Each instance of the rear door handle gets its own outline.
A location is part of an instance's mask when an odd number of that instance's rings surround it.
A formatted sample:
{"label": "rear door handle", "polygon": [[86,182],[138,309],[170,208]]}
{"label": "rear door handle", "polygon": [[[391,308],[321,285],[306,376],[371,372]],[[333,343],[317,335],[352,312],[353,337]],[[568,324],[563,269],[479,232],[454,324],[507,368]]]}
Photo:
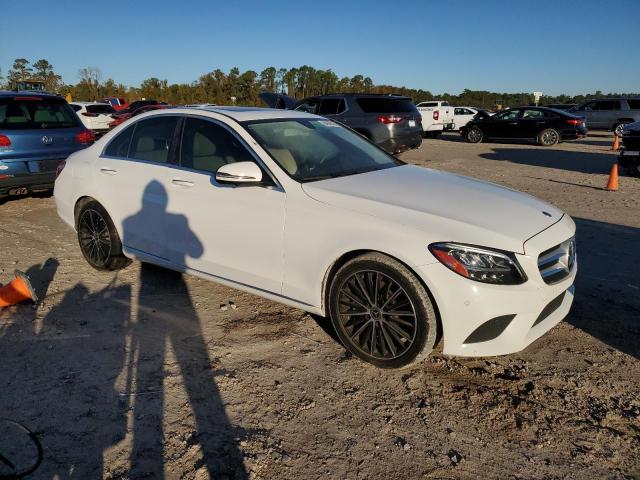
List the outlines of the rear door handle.
{"label": "rear door handle", "polygon": [[184,187],[193,187],[194,185],[194,183],[190,181],[177,178],[175,178],[171,180],[172,184]]}
{"label": "rear door handle", "polygon": [[113,175],[117,174],[117,170],[109,168],[100,168],[100,172],[104,174]]}

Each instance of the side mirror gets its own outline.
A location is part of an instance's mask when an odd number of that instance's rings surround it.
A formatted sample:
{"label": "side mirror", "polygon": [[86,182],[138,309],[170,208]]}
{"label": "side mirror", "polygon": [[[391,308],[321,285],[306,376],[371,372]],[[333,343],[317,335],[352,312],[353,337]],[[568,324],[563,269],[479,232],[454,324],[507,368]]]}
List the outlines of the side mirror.
{"label": "side mirror", "polygon": [[226,184],[249,185],[255,185],[261,183],[263,175],[262,171],[255,162],[247,161],[239,162],[227,164],[222,166],[216,171],[215,178],[217,182]]}

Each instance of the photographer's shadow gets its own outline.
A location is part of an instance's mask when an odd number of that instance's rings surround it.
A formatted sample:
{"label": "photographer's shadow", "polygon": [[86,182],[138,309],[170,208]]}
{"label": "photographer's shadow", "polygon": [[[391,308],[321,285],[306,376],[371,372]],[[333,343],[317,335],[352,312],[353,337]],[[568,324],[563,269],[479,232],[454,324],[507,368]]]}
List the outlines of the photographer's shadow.
{"label": "photographer's shadow", "polygon": [[[135,367],[135,384],[130,387],[134,401],[133,446],[131,454],[131,477],[163,478],[165,436],[163,432],[163,420],[165,409],[165,376],[167,372],[167,347],[172,348],[195,419],[195,432],[190,437],[192,442],[199,444],[203,455],[202,464],[213,478],[223,475],[239,479],[247,478],[242,455],[234,439],[236,432],[227,418],[221,396],[214,379],[215,375],[199,321],[186,284],[181,273],[144,263],[141,266],[136,323],[132,330],[132,354],[137,360]],[[123,222],[123,244],[166,258],[179,265],[186,265],[186,257],[197,258],[203,254],[202,244],[190,229],[187,216],[166,212],[168,200],[165,188],[158,182],[153,181],[145,189],[141,210]],[[178,241],[170,243],[179,246],[170,250],[165,234]],[[182,245],[184,252],[176,252]]]}

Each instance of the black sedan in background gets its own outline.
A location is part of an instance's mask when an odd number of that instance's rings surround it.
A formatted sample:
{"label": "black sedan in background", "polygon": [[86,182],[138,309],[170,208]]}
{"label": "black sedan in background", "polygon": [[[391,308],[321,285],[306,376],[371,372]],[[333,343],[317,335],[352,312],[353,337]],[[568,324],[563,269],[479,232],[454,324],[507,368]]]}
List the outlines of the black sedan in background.
{"label": "black sedan in background", "polygon": [[578,117],[563,111],[542,107],[519,107],[517,108],[509,109],[492,116],[479,114],[462,129],[461,133],[470,143],[477,143],[488,139],[505,140],[533,140],[543,146],[552,146],[561,141],[575,139],[586,135],[588,131],[583,117]]}
{"label": "black sedan in background", "polygon": [[618,160],[621,167],[625,173],[636,176],[640,176],[640,122],[626,124],[622,132],[622,139],[623,145]]}

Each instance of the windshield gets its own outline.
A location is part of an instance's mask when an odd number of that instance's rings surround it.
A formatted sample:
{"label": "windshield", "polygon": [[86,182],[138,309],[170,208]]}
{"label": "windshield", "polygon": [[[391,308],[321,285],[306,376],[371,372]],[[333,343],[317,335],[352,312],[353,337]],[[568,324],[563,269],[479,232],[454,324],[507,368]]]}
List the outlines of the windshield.
{"label": "windshield", "polygon": [[359,135],[330,120],[322,119],[280,119],[266,121],[244,122],[245,127],[287,174],[299,182],[307,182],[390,168],[404,163],[389,155]]}

